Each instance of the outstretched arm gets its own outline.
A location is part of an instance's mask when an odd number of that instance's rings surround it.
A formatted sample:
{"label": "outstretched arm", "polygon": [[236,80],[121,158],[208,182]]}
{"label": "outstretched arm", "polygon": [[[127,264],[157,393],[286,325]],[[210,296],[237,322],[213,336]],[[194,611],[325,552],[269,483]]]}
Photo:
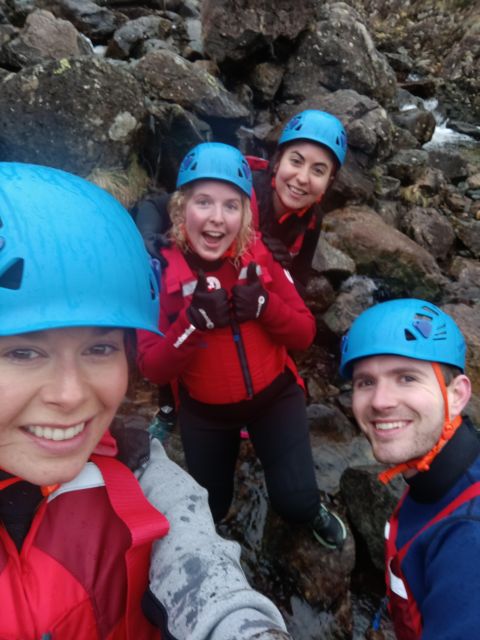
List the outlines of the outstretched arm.
{"label": "outstretched arm", "polygon": [[271,601],[250,587],[240,565],[240,548],[237,543],[223,539],[216,532],[208,504],[207,493],[182,469],[168,458],[161,444],[153,440],[150,461],[139,480],[148,500],[165,515],[170,523],[170,533],[154,545],[150,573],[150,587],[144,602],[144,609],[153,623],[161,628],[166,638],[197,640],[286,640],[290,639],[279,611]]}

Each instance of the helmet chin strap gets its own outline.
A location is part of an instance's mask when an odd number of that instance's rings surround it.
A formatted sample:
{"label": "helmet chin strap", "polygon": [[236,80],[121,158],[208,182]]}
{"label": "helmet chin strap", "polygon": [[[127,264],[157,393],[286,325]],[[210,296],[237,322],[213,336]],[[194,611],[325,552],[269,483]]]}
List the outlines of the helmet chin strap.
{"label": "helmet chin strap", "polygon": [[[15,476],[10,477],[4,480],[0,481],[0,491],[5,489],[10,486],[18,482],[22,481],[22,478]],[[61,485],[56,484],[54,485],[48,485],[40,487],[42,495],[45,497],[47,497],[52,493]]]}
{"label": "helmet chin strap", "polygon": [[438,441],[425,455],[397,465],[383,472],[378,475],[379,480],[385,484],[391,481],[395,476],[408,470],[424,471],[428,471],[432,462],[445,445],[452,437],[462,422],[460,414],[451,421],[450,416],[447,391],[444,377],[439,363],[432,363],[432,367],[440,387],[444,404],[444,411],[445,417],[442,432]]}
{"label": "helmet chin strap", "polygon": [[281,224],[294,215],[299,218],[303,217],[309,210],[314,204],[318,204],[322,201],[324,193],[320,194],[314,202],[307,206],[301,209],[295,210],[289,210],[285,203],[281,200],[280,196],[276,190],[276,184],[275,175],[272,175],[271,182],[272,189],[274,190],[278,199],[280,203],[286,210],[277,221],[279,225]]}

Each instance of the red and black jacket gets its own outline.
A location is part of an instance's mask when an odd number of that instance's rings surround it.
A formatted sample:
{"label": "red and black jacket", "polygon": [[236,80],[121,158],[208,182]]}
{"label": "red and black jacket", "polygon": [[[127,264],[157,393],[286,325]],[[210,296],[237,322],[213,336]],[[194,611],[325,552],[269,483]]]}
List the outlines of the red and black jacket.
{"label": "red and black jacket", "polygon": [[[254,261],[261,268],[260,280],[269,293],[269,301],[259,320],[240,323],[238,335],[229,327],[205,331],[196,330],[191,324],[186,314],[196,283],[196,278],[178,247],[163,251],[169,265],[162,274],[160,330],[166,335],[162,338],[146,331],[138,332],[139,367],[144,376],[156,384],[165,384],[177,378],[195,400],[210,404],[229,404],[249,399],[265,389],[288,368],[297,376],[296,368],[287,350],[303,350],[309,347],[315,335],[315,320],[297,292],[290,276],[273,258],[258,237],[243,258],[239,269],[226,260],[218,271],[205,275],[217,277],[228,293],[234,285],[245,280],[247,263]],[[241,341],[245,358],[239,357],[238,341]]]}

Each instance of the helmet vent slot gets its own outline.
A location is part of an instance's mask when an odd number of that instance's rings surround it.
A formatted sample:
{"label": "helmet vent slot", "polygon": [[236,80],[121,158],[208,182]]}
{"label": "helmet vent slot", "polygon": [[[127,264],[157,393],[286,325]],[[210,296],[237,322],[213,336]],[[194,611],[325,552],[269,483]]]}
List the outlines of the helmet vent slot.
{"label": "helmet vent slot", "polygon": [[0,218],[0,228],[4,227],[3,226],[3,222],[1,216]]}
{"label": "helmet vent slot", "polygon": [[0,276],[0,288],[15,290],[20,289],[22,283],[24,266],[24,259],[20,258],[17,258],[6,268]]}
{"label": "helmet vent slot", "polygon": [[156,298],[156,289],[155,284],[156,284],[152,276],[150,276],[150,291],[151,299],[153,302]]}
{"label": "helmet vent slot", "polygon": [[407,329],[404,330],[405,339],[408,341],[413,341],[417,340],[416,336],[409,330]]}

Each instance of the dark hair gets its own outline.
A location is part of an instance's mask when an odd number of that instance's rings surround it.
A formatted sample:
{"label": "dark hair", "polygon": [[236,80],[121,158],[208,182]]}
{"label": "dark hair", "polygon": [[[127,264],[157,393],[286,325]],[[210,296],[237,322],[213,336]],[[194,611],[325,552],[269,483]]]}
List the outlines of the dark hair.
{"label": "dark hair", "polygon": [[452,381],[455,378],[463,373],[461,369],[452,365],[440,364],[440,367],[443,374],[446,386],[448,386]]}

